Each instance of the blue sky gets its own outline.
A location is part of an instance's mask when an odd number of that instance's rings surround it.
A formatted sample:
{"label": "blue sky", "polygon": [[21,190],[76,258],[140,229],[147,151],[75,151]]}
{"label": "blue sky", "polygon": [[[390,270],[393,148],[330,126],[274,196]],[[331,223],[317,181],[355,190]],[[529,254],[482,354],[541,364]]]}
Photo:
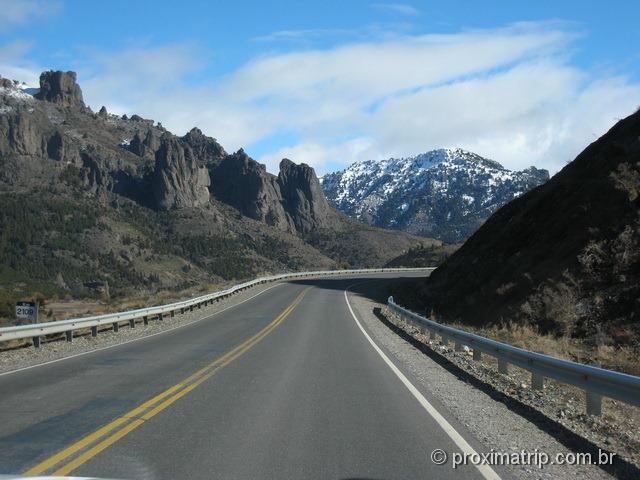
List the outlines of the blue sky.
{"label": "blue sky", "polygon": [[556,171],[620,118],[633,112],[640,104],[640,54],[639,3],[628,1],[590,2],[492,2],[488,1],[428,2],[325,1],[321,2],[248,1],[222,2],[165,2],[0,0],[0,75],[34,83],[41,69],[76,69],[87,103],[97,110],[104,103],[110,111],[153,117],[179,135],[196,125],[231,151],[242,147],[273,171],[282,156],[313,165],[320,173],[344,167],[352,161],[410,155],[441,147],[463,147],[494,159],[513,169],[535,164]]}

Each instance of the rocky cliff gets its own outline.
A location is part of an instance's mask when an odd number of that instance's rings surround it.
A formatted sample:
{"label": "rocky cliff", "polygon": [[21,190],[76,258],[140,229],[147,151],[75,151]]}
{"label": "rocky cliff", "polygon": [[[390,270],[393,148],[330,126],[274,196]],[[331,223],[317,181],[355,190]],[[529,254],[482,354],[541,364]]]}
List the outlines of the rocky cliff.
{"label": "rocky cliff", "polygon": [[36,95],[22,83],[0,78],[0,305],[10,306],[15,296],[31,294],[33,288],[55,294],[92,295],[87,286],[96,281],[109,283],[112,296],[141,289],[154,290],[251,276],[260,273],[300,269],[382,265],[411,247],[431,242],[398,232],[384,232],[357,224],[328,206],[312,167],[284,160],[276,177],[241,150],[229,155],[215,139],[194,128],[182,137],[170,133],[158,123],[137,115],[112,115],[104,106],[96,113],[86,106],[74,72],[43,72]]}
{"label": "rocky cliff", "polygon": [[191,147],[196,157],[207,165],[215,165],[227,157],[227,154],[223,147],[218,143],[216,139],[206,136],[199,128],[195,127],[182,137],[182,140]]}
{"label": "rocky cliff", "polygon": [[297,165],[286,158],[281,161],[278,177],[267,172],[265,166],[254,161],[242,150],[208,164],[213,181],[212,191],[216,198],[236,208],[251,218],[262,221],[283,231],[305,235],[316,229],[339,228],[343,220],[339,214],[330,207],[320,187],[319,181],[313,169],[305,164]]}
{"label": "rocky cliff", "polygon": [[281,162],[277,180],[282,194],[282,201],[297,230],[302,233],[308,233],[314,230],[335,228],[340,223],[335,213],[330,207],[323,193],[318,180],[313,169],[304,163],[297,165],[290,160],[285,158]]}
{"label": "rocky cliff", "polygon": [[254,161],[241,149],[234,154],[227,156],[216,165],[212,165],[210,170],[214,179],[213,188],[214,195],[220,200],[235,207],[245,215],[249,217],[263,222],[278,229],[292,233],[296,232],[296,226],[291,217],[285,209],[279,183],[275,177],[267,172],[265,166]]}
{"label": "rocky cliff", "polygon": [[[34,169],[48,168],[48,163],[36,159],[56,160],[59,164],[57,170],[68,164],[78,167],[78,180],[100,196],[110,193],[123,195],[160,210],[200,207],[208,204],[211,196],[238,209],[243,214],[289,233],[304,234],[314,229],[338,225],[332,220],[337,214],[329,208],[312,169],[305,165],[297,166],[289,161],[284,162],[280,175],[276,177],[242,151],[228,155],[217,141],[194,128],[181,138],[171,134],[152,121],[136,115],[127,118],[110,115],[104,106],[97,115],[85,107],[82,94],[74,72],[49,72],[41,74],[40,89],[33,98],[12,81],[3,79],[2,88],[4,104],[0,121],[0,129],[6,133],[0,141],[0,152],[9,159],[24,155]],[[16,181],[35,182],[25,173],[16,175]]]}
{"label": "rocky cliff", "polygon": [[40,91],[34,95],[38,99],[54,103],[66,107],[84,107],[84,103],[82,93],[80,88],[76,81],[76,73],[71,71],[66,72],[58,71],[48,71],[42,73],[40,77]]}
{"label": "rocky cliff", "polygon": [[199,166],[191,149],[188,145],[183,145],[175,138],[165,134],[162,138],[158,149],[155,154],[156,161],[152,184],[153,191],[157,207],[165,210],[192,207],[199,207],[205,205],[209,202],[209,187],[211,183],[208,171],[203,166]]}

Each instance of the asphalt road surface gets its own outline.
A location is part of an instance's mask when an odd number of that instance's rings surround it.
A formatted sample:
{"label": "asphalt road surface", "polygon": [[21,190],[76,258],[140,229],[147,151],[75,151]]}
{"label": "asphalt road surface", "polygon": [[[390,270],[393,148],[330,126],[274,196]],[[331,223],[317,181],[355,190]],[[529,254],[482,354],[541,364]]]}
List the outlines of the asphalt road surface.
{"label": "asphalt road surface", "polygon": [[468,465],[457,469],[433,464],[431,451],[468,452],[482,449],[475,439],[430,397],[429,392],[419,390],[398,361],[375,345],[358,317],[362,315],[347,299],[356,293],[344,294],[350,284],[357,293],[399,275],[298,281],[280,284],[251,299],[199,323],[131,343],[0,377],[0,473],[21,473],[129,479],[234,479],[257,478],[370,479],[497,478],[493,469]]}

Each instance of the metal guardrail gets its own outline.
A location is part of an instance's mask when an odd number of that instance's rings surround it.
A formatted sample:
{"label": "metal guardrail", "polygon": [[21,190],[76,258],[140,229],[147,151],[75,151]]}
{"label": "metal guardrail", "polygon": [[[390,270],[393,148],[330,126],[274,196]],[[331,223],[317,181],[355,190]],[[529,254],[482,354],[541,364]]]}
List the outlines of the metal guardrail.
{"label": "metal guardrail", "polygon": [[543,389],[544,379],[549,378],[581,388],[585,391],[587,415],[600,415],[602,410],[602,396],[625,402],[640,407],[640,377],[564,360],[540,353],[532,352],[432,321],[396,304],[391,296],[387,303],[390,309],[425,332],[429,330],[432,341],[438,334],[446,345],[450,341],[454,342],[456,351],[462,351],[465,345],[473,350],[473,359],[479,361],[483,352],[498,360],[498,369],[500,373],[508,374],[508,367],[511,363],[532,373],[531,385],[533,389]]}
{"label": "metal guardrail", "polygon": [[121,322],[128,322],[131,327],[135,327],[136,320],[142,319],[144,324],[148,324],[149,319],[156,318],[160,320],[166,315],[174,316],[178,312],[183,313],[187,310],[191,311],[195,308],[200,308],[214,302],[257,285],[276,281],[317,276],[331,276],[351,274],[423,271],[430,271],[426,268],[383,268],[377,269],[342,270],[303,272],[291,273],[262,277],[213,293],[182,301],[164,305],[128,311],[50,322],[23,325],[0,328],[0,342],[31,338],[35,347],[40,347],[41,337],[52,334],[65,333],[68,341],[72,341],[74,330],[90,328],[92,336],[97,336],[99,326],[112,325],[114,331],[118,331]]}

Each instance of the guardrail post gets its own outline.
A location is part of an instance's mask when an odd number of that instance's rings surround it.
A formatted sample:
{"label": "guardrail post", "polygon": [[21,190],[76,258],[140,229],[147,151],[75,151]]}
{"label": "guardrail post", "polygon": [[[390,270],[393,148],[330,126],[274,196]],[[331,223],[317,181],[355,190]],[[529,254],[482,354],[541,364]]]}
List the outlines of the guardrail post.
{"label": "guardrail post", "polygon": [[442,343],[444,346],[448,346],[449,342],[449,339],[447,337],[443,336],[441,336]]}
{"label": "guardrail post", "polygon": [[97,335],[98,331],[97,326],[92,326],[91,329],[91,336],[93,337],[97,337]]}
{"label": "guardrail post", "polygon": [[163,313],[159,313],[157,316],[157,319],[160,321],[164,320],[163,319]]}
{"label": "guardrail post", "polygon": [[192,311],[193,313],[193,306],[192,304],[189,308],[191,313]]}
{"label": "guardrail post", "polygon": [[[534,390],[543,390],[544,388],[544,376],[541,375],[532,371],[531,372],[531,388]],[[542,354],[544,355],[544,352],[540,350],[535,350],[535,353]]]}
{"label": "guardrail post", "polygon": [[135,319],[131,319],[130,318],[129,323],[130,328],[135,328]]}
{"label": "guardrail post", "polygon": [[508,362],[502,358],[498,358],[498,372],[502,374],[508,375],[509,373]]}
{"label": "guardrail post", "polygon": [[180,313],[181,315],[184,314],[184,307],[181,307],[180,309]]}
{"label": "guardrail post", "polygon": [[544,389],[544,378],[542,375],[532,372],[531,383],[531,388],[535,390],[540,390]]}
{"label": "guardrail post", "polygon": [[473,350],[473,360],[476,361],[480,361],[482,358],[482,353],[479,349],[475,348]]}
{"label": "guardrail post", "polygon": [[430,330],[429,335],[429,339],[433,341],[437,340],[436,339],[436,332],[432,330]]}
{"label": "guardrail post", "polygon": [[600,416],[602,412],[602,396],[596,393],[588,391],[585,391],[586,397],[586,411],[588,415]]}
{"label": "guardrail post", "polygon": [[143,323],[144,325],[148,325],[149,323],[148,315],[147,317],[146,314],[143,318]]}
{"label": "guardrail post", "polygon": [[117,322],[115,322],[111,325],[113,325],[113,330],[114,332],[118,332],[119,330],[119,323]]}
{"label": "guardrail post", "polygon": [[38,336],[36,336],[32,338],[34,347],[36,348],[40,348],[41,342],[41,338]]}
{"label": "guardrail post", "polygon": [[66,337],[66,341],[68,342],[72,342],[73,340],[73,331],[70,330],[70,331],[65,332]]}
{"label": "guardrail post", "polygon": [[175,312],[176,311],[172,310],[170,312],[170,317],[173,318],[175,317]]}
{"label": "guardrail post", "polygon": [[455,341],[455,351],[458,352],[462,352],[463,350],[463,346],[461,342],[457,341]]}

